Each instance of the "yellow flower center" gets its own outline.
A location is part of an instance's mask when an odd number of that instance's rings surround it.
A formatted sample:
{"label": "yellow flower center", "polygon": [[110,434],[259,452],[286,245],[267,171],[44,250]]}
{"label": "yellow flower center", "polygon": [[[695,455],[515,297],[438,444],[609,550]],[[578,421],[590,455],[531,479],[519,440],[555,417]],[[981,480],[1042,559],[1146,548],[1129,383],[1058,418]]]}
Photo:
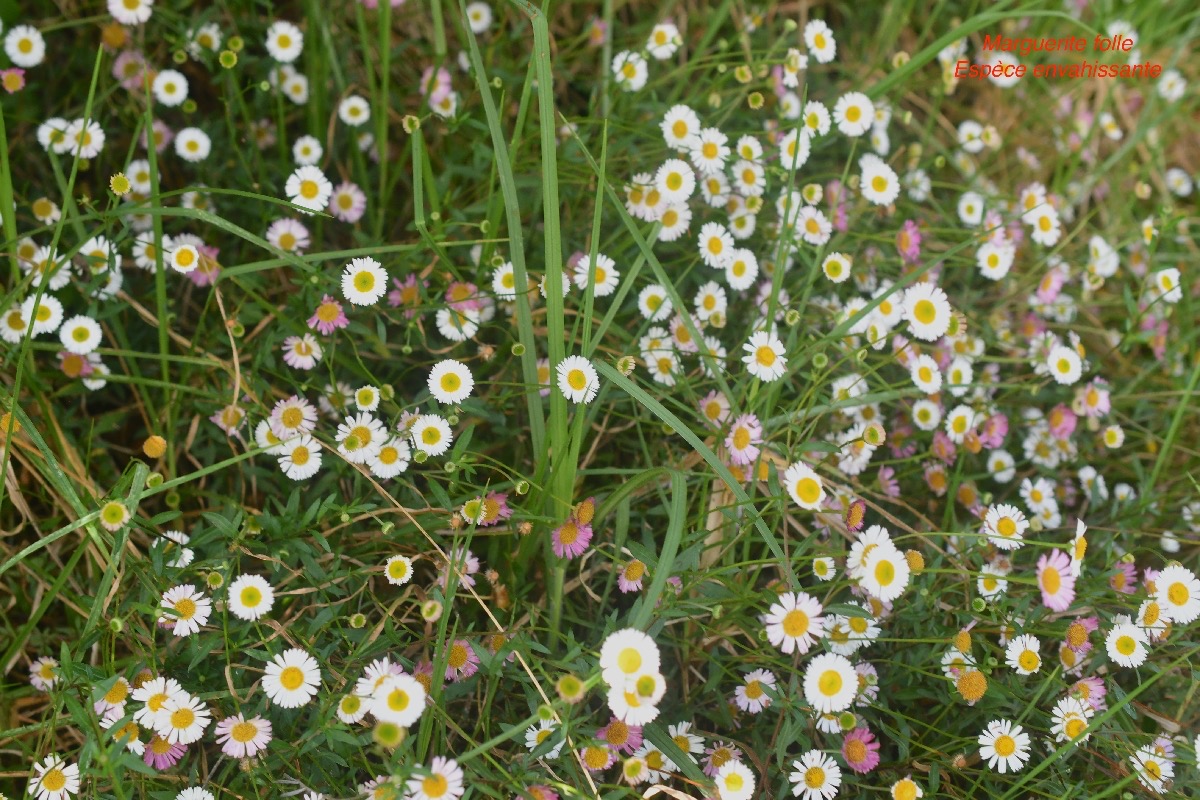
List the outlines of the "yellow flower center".
{"label": "yellow flower center", "polygon": [[295,691],[303,685],[304,681],[304,676],[303,672],[299,667],[293,666],[288,666],[282,670],[279,676],[280,685],[285,689],[289,691]]}
{"label": "yellow flower center", "polygon": [[827,697],[833,697],[842,689],[843,683],[843,679],[839,671],[833,670],[826,670],[819,676],[818,683],[818,690]]}
{"label": "yellow flower center", "polygon": [[796,485],[796,493],[802,502],[809,505],[815,504],[818,500],[820,493],[820,486],[814,478],[806,477],[800,479]]}
{"label": "yellow flower center", "polygon": [[176,729],[185,729],[189,727],[194,723],[196,715],[189,707],[182,707],[172,712],[170,718],[171,726]]}
{"label": "yellow flower center", "polygon": [[630,647],[626,647],[620,652],[617,659],[617,665],[619,670],[626,674],[634,674],[641,668],[642,662],[642,657],[640,653],[637,649]]}
{"label": "yellow flower center", "polygon": [[931,300],[923,299],[917,302],[914,307],[914,317],[921,323],[927,325],[932,323],[935,319],[937,314],[935,305]]}
{"label": "yellow flower center", "polygon": [[231,738],[235,741],[243,744],[254,740],[258,733],[258,727],[251,722],[245,721],[236,723],[231,729],[230,734]]}
{"label": "yellow flower center", "polygon": [[[61,791],[65,786],[67,781],[64,771],[57,767],[54,767],[43,773],[40,783],[41,788],[50,792],[56,792]],[[23,40],[22,44],[26,43]]]}
{"label": "yellow flower center", "polygon": [[1061,586],[1061,577],[1057,569],[1051,566],[1047,566],[1041,573],[1041,580],[1044,591],[1049,595],[1053,595],[1057,594]]}
{"label": "yellow flower center", "polygon": [[197,610],[197,604],[192,599],[184,597],[175,602],[174,608],[179,618],[185,620],[189,620],[193,618]]}

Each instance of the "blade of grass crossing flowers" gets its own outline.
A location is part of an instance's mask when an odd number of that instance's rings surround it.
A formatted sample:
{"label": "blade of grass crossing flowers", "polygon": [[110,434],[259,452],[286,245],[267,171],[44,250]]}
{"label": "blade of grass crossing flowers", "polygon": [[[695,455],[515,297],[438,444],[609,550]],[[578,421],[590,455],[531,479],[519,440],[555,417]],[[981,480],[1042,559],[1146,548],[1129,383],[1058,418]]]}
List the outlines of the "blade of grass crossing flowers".
{"label": "blade of grass crossing flowers", "polygon": [[[703,343],[704,339],[690,314],[681,312],[688,307],[652,250],[649,243],[639,230],[612,186],[604,179],[595,159],[576,134],[575,139],[593,171],[603,187],[613,207],[654,273],[656,281],[664,287],[675,309],[679,310],[682,322],[690,335],[697,344]],[[736,397],[724,375],[724,365],[718,362],[701,347],[699,358],[707,360],[711,371],[722,392],[728,397]]]}
{"label": "blade of grass crossing flowers", "polygon": [[[167,319],[167,296],[163,239],[164,235],[162,214],[152,214],[154,250],[155,309],[159,323],[157,327],[160,375],[160,381],[170,384],[170,343]],[[158,196],[160,189],[160,179],[153,121],[154,105],[149,76],[143,82],[146,105],[144,113],[143,131],[149,145],[146,149],[150,176],[150,197],[148,201],[153,209],[162,211],[161,200]],[[166,430],[172,430],[173,406],[171,389],[163,388],[163,402]],[[168,448],[168,466],[170,476],[175,474],[175,448]]]}
{"label": "blade of grass crossing flowers", "polygon": [[[545,451],[545,421],[542,400],[537,388],[537,351],[530,306],[526,291],[528,284],[520,211],[516,183],[507,143],[500,126],[499,116],[489,85],[476,38],[465,27],[460,34],[468,48],[470,60],[480,94],[493,147],[494,156],[504,202],[509,238],[509,256],[514,268],[514,277],[517,290],[515,300],[519,340],[522,346],[521,362],[533,452],[540,454]],[[441,19],[440,7],[435,2],[435,19]]]}
{"label": "blade of grass crossing flowers", "polygon": [[[551,45],[547,19],[540,10],[533,9],[534,49],[533,56],[537,80],[543,197],[543,230],[545,261],[545,292],[547,300],[547,327],[550,382],[554,383],[557,366],[566,356],[561,227],[557,169],[557,145],[553,91],[554,83],[550,58]],[[565,518],[571,505],[577,462],[573,460],[568,438],[566,396],[552,389],[550,396],[550,427],[548,439],[553,467],[547,511],[552,521]],[[550,629],[558,635],[561,616],[565,562],[554,555],[548,537],[544,548],[548,564],[553,565],[550,589]],[[581,436],[583,427],[577,426]]]}
{"label": "blade of grass crossing flowers", "polygon": [[671,572],[683,534],[684,524],[687,518],[687,488],[683,473],[672,470],[670,474],[670,501],[668,526],[656,564],[651,565],[653,577],[646,593],[639,601],[640,605],[634,610],[631,622],[634,627],[643,631],[648,624]]}
{"label": "blade of grass crossing flowers", "polygon": [[15,250],[17,239],[15,208],[13,197],[12,178],[9,163],[7,133],[2,103],[0,105],[0,218],[2,218],[5,244],[4,251],[9,254],[10,272],[10,283],[15,284],[20,280],[20,271]]}
{"label": "blade of grass crossing flowers", "polygon": [[[14,377],[10,397],[20,398],[26,358],[31,348],[33,333],[33,328],[31,324],[26,330],[20,344],[16,364],[13,371]],[[101,45],[97,50],[83,116],[85,122],[93,121],[92,112],[104,49]],[[76,178],[78,173],[80,152],[77,148],[72,163],[72,167],[63,197],[73,198]],[[1,488],[7,486],[10,456],[6,448],[0,467],[0,509],[7,495]],[[63,227],[66,221],[66,214],[58,219],[49,247],[51,253],[55,252],[61,237]],[[9,411],[13,412],[9,419],[8,429],[5,433],[5,438],[11,435],[12,427],[18,413],[23,414],[15,402]],[[36,304],[40,302],[49,285],[49,281],[41,281],[34,295]],[[27,429],[31,429],[30,420],[26,417],[20,421]],[[43,449],[43,454],[52,461],[48,450]]]}
{"label": "blade of grass crossing flowers", "polygon": [[[99,620],[101,613],[107,609],[110,589],[120,566],[129,534],[133,527],[132,521],[114,535],[114,544],[103,575],[94,595],[94,600],[84,629],[86,633],[91,631]],[[130,489],[125,501],[126,507],[133,513],[138,507],[149,471],[148,467],[139,461],[134,463],[134,472]]]}
{"label": "blade of grass crossing flowers", "polygon": [[[1094,730],[1100,730],[1102,725],[1129,706],[1134,699],[1156,683],[1161,678],[1172,673],[1175,669],[1187,662],[1193,657],[1200,653],[1200,645],[1190,649],[1163,669],[1157,670],[1148,678],[1129,691],[1127,695],[1089,721],[1088,728]],[[1019,774],[1016,781],[999,800],[1012,800],[1021,794],[1024,786],[1036,776],[1076,748],[1075,742],[1066,742],[1030,769]]]}
{"label": "blade of grass crossing flowers", "polygon": [[767,546],[788,578],[790,586],[798,588],[799,584],[791,563],[785,555],[775,535],[767,525],[745,490],[715,453],[675,415],[647,393],[607,363],[596,363],[597,371],[605,378],[613,383],[675,431],[694,449],[727,485],[746,512],[753,515],[753,525],[758,530]]}
{"label": "blade of grass crossing flowers", "polygon": [[[603,204],[603,177],[597,183],[594,205],[594,211],[589,254],[589,268],[588,279],[585,290],[583,322],[582,323],[582,351],[586,353],[591,351],[592,321],[594,309],[594,295],[600,232]],[[606,173],[608,122],[604,120],[602,130],[600,169],[601,177]]]}

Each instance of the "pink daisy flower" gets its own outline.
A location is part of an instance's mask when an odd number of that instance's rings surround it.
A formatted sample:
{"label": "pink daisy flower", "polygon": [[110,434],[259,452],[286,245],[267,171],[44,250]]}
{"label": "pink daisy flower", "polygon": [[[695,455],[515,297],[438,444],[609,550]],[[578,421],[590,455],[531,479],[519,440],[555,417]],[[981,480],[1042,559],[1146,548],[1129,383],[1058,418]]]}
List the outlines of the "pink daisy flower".
{"label": "pink daisy flower", "polygon": [[402,281],[398,278],[392,278],[394,289],[387,294],[387,302],[392,308],[406,307],[405,318],[410,319],[418,313],[417,309],[421,302],[421,288],[418,284],[416,275],[411,273]]}
{"label": "pink daisy flower", "polygon": [[480,561],[470,550],[461,546],[457,546],[449,552],[449,563],[441,571],[436,583],[444,590],[447,586],[452,567],[459,573],[458,582],[460,586],[474,587],[476,582],[473,576],[480,571]]}
{"label": "pink daisy flower", "polygon": [[742,761],[742,753],[740,749],[731,743],[718,741],[704,750],[705,758],[703,764],[703,773],[710,777],[714,777],[722,766],[732,760]]}
{"label": "pink daisy flower", "polygon": [[725,445],[730,454],[730,459],[734,464],[743,465],[752,464],[759,454],[761,449],[756,445],[761,444],[763,430],[761,424],[756,415],[752,414],[743,414],[735,419],[725,440]]}
{"label": "pink daisy flower", "polygon": [[1074,412],[1066,405],[1060,403],[1051,410],[1047,418],[1051,435],[1060,440],[1069,439],[1076,429],[1077,418]]}
{"label": "pink daisy flower", "polygon": [[1087,384],[1080,393],[1082,402],[1080,403],[1083,416],[1091,418],[1100,418],[1108,414],[1111,410],[1110,392],[1107,384],[1101,381],[1092,381]]}
{"label": "pink daisy flower", "polygon": [[222,751],[231,758],[248,758],[265,749],[272,738],[272,723],[259,715],[247,720],[240,714],[224,719],[216,725],[216,738],[218,743],[222,744]]}
{"label": "pink daisy flower", "polygon": [[994,449],[1001,447],[1008,433],[1008,420],[1006,414],[998,413],[987,418],[981,426],[978,434],[981,443],[985,448]]}
{"label": "pink daisy flower", "polygon": [[457,281],[450,284],[445,293],[446,304],[452,309],[459,311],[477,310],[482,306],[481,295],[477,286],[473,283],[461,281]]}
{"label": "pink daisy flower", "polygon": [[878,474],[877,481],[881,491],[886,497],[896,498],[900,496],[901,492],[898,480],[895,477],[895,471],[891,466],[880,467]]}
{"label": "pink daisy flower", "polygon": [[921,234],[917,225],[912,219],[906,221],[897,235],[896,242],[897,249],[905,263],[914,264],[920,259]]}
{"label": "pink daisy flower", "polygon": [[1052,303],[1057,298],[1066,279],[1066,273],[1060,268],[1056,266],[1049,269],[1039,282],[1036,294],[1038,301],[1044,304]]}
{"label": "pink daisy flower", "polygon": [[1111,588],[1120,593],[1126,594],[1130,594],[1134,593],[1136,586],[1136,567],[1129,563],[1119,562],[1114,566],[1115,572],[1109,579],[1109,584]]}
{"label": "pink daisy flower", "polygon": [[478,671],[479,657],[466,639],[456,639],[450,646],[445,669],[445,679],[452,682],[471,677]]}
{"label": "pink daisy flower", "polygon": [[142,87],[146,61],[144,56],[139,51],[131,50],[125,50],[120,53],[114,61],[112,69],[112,76],[119,81],[121,86],[128,91],[139,91]]}
{"label": "pink daisy flower", "polygon": [[143,757],[144,763],[158,770],[164,770],[175,766],[186,752],[187,746],[180,743],[171,743],[155,733],[145,747]]}
{"label": "pink daisy flower", "polygon": [[14,67],[0,71],[0,84],[8,94],[13,94],[24,88],[25,84],[25,69]]}
{"label": "pink daisy flower", "polygon": [[431,65],[423,71],[419,85],[421,94],[430,98],[433,102],[437,102],[445,98],[452,90],[451,72],[442,67],[438,67],[435,71]]}
{"label": "pink daisy flower", "polygon": [[1042,600],[1044,605],[1054,611],[1065,611],[1075,599],[1075,579],[1071,574],[1069,557],[1062,551],[1055,549],[1049,553],[1040,557],[1037,564],[1038,582],[1042,592]]}
{"label": "pink daisy flower", "polygon": [[[159,119],[155,119],[153,123],[153,131],[156,152],[161,153],[167,148],[174,138],[175,134],[167,124]],[[146,130],[143,130],[140,136],[140,146],[144,149],[148,149]],[[140,76],[139,78],[139,88],[140,86]]]}
{"label": "pink daisy flower", "polygon": [[285,338],[283,345],[283,358],[286,364],[296,369],[309,370],[313,369],[320,360],[322,355],[322,350],[314,337],[309,333],[302,336],[293,336]]}
{"label": "pink daisy flower", "polygon": [[60,371],[69,378],[86,378],[93,373],[94,367],[87,357],[67,351],[60,351],[58,354]]}
{"label": "pink daisy flower", "polygon": [[1092,676],[1079,680],[1068,689],[1068,694],[1087,703],[1097,712],[1105,710],[1106,706],[1105,698],[1107,691],[1102,678]]}
{"label": "pink daisy flower", "polygon": [[241,426],[245,420],[245,413],[238,405],[229,405],[213,414],[209,419],[215,424],[228,436],[233,436]]}
{"label": "pink daisy flower", "polygon": [[331,194],[328,209],[330,214],[342,221],[353,224],[359,221],[365,212],[367,201],[367,197],[361,188],[353,182],[343,182],[336,187]]}
{"label": "pink daisy flower", "polygon": [[312,315],[307,321],[308,327],[317,329],[322,335],[329,335],[336,330],[348,327],[348,321],[341,304],[332,297],[326,293]]}
{"label": "pink daisy flower", "polygon": [[642,727],[630,725],[613,717],[609,724],[597,731],[596,737],[606,742],[615,750],[631,754],[643,743],[643,734]]}
{"label": "pink daisy flower", "polygon": [[570,518],[552,532],[552,550],[558,557],[570,559],[578,557],[586,550],[592,537],[593,532],[590,525],[579,525],[574,518]]}
{"label": "pink daisy flower", "polygon": [[537,800],[559,800],[559,795],[547,786],[541,785],[532,785],[525,788],[525,793]]}
{"label": "pink daisy flower", "polygon": [[880,747],[873,734],[867,727],[853,729],[844,739],[841,751],[848,767],[856,773],[867,773],[873,770],[878,766],[880,759],[878,752]]}
{"label": "pink daisy flower", "polygon": [[646,566],[642,561],[635,559],[627,563],[621,570],[618,577],[618,586],[621,592],[625,593],[639,591],[643,588],[643,581],[647,574]]}
{"label": "pink daisy flower", "polygon": [[476,524],[480,527],[485,527],[497,525],[511,517],[513,512],[507,503],[507,493],[488,492],[484,498],[483,505],[483,519]]}
{"label": "pink daisy flower", "polygon": [[[1077,618],[1075,622],[1083,626],[1089,635],[1097,630],[1099,626],[1099,621],[1097,617],[1094,616],[1090,617],[1085,617]],[[1092,649],[1091,641],[1085,640],[1081,645],[1072,649],[1080,653],[1085,653]]]}
{"label": "pink daisy flower", "polygon": [[828,183],[825,188],[825,194],[828,199],[833,218],[833,225],[836,230],[845,233],[848,229],[848,219],[844,197],[843,185],[838,179]]}
{"label": "pink daisy flower", "polygon": [[283,250],[298,254],[303,254],[311,244],[311,238],[308,229],[297,220],[290,218],[284,218],[275,221],[269,226],[266,232],[266,237],[269,243]]}
{"label": "pink daisy flower", "polygon": [[215,283],[221,269],[218,259],[219,253],[219,248],[199,244],[198,248],[202,257],[196,269],[188,273],[186,277],[195,285],[199,287],[209,286]]}
{"label": "pink daisy flower", "polygon": [[[601,772],[612,766],[617,760],[616,752],[609,746],[597,743],[583,748],[578,751],[579,758],[589,772]],[[604,759],[603,764],[600,758]]]}
{"label": "pink daisy flower", "polygon": [[934,456],[949,465],[953,465],[957,457],[957,447],[945,432],[944,430],[939,429],[934,433],[931,451]]}

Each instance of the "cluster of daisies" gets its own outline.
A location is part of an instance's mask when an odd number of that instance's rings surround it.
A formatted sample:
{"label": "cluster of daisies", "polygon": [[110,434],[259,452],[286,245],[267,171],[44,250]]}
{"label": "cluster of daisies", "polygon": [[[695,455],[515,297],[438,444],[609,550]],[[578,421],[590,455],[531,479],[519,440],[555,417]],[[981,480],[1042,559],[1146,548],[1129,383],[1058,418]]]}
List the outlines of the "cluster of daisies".
{"label": "cluster of daisies", "polygon": [[[778,652],[752,653],[725,705],[745,729],[798,706],[807,727],[781,769],[783,791],[811,800],[876,789],[897,800],[921,798],[928,787],[920,776],[886,766],[889,662],[882,645],[905,636],[904,604],[928,592],[926,558],[934,555],[965,576],[972,620],[928,668],[948,703],[988,712],[974,751],[949,766],[1019,773],[1039,748],[1076,748],[1100,730],[1108,695],[1200,617],[1200,579],[1178,560],[1179,537],[1163,532],[1159,556],[1090,534],[1087,525],[1136,501],[1134,488],[1104,473],[1127,439],[1099,355],[1084,346],[1094,298],[1127,294],[1141,339],[1162,359],[1186,288],[1182,271],[1154,256],[1169,218],[1158,210],[1140,220],[1136,237],[1095,234],[1077,242],[1070,231],[1111,188],[1072,180],[1057,194],[1036,178],[1049,174],[1032,151],[1015,148],[1022,171],[1002,185],[984,167],[1007,150],[1001,130],[976,118],[960,121],[946,154],[932,157],[915,144],[893,154],[891,105],[857,90],[823,103],[807,75],[838,57],[834,30],[813,19],[763,74],[746,64],[732,71],[738,84],[766,81],[746,102],[764,121],[751,131],[745,113],[714,124],[682,102],[660,114],[647,152],[667,151],[661,162],[624,180],[625,211],[644,226],[655,253],[683,266],[676,281],[632,283],[620,242],[568,258],[562,296],[617,304],[631,291],[629,353],[619,362],[665,397],[687,387],[690,407],[738,482],[756,489],[782,488],[776,507],[803,522],[814,555],[801,559],[823,591],[773,583],[756,634]],[[379,480],[396,479],[414,464],[449,455],[472,404],[484,402],[494,350],[479,334],[511,317],[517,297],[546,298],[547,278],[519,287],[514,264],[475,245],[468,267],[478,277],[439,284],[427,272],[396,275],[370,255],[351,259],[337,275],[314,275],[321,297],[281,325],[276,355],[305,388],[356,321],[422,327],[431,311],[439,356],[407,405],[391,386],[329,381],[317,396],[285,388],[263,400],[239,395],[209,418],[226,435],[240,440],[254,415],[253,442],[291,481],[312,482],[329,460]],[[105,39],[117,85],[152,108],[153,120],[109,183],[129,235],[58,236],[65,211],[46,196],[18,208],[44,227],[15,243],[23,280],[0,314],[0,338],[13,347],[38,337],[57,337],[60,372],[94,391],[105,386],[106,309],[125,291],[123,265],[211,287],[222,271],[218,241],[189,231],[156,235],[147,204],[164,168],[195,176],[213,167],[214,134],[188,121],[197,104],[187,70],[155,67],[131,30],[152,19],[154,0],[110,0]],[[210,737],[229,759],[252,759],[272,747],[271,709],[300,710],[327,693],[340,725],[372,727],[375,743],[394,750],[425,714],[433,687],[434,661],[380,657],[354,680],[323,667],[315,651],[292,647],[264,660],[258,715],[240,707],[257,699],[188,692],[177,679],[147,669],[93,686],[93,709],[100,727],[153,770],[169,771]],[[677,664],[647,633],[623,627],[602,640],[594,679],[561,678],[559,699],[582,708],[590,687],[603,687],[602,724],[590,733],[550,712],[524,731],[532,761],[573,760],[594,779],[695,788],[691,767],[699,768],[720,800],[745,800],[774,791],[759,760],[731,740],[706,741],[688,720],[667,725],[672,755],[650,740]],[[314,247],[319,213],[352,227],[367,214],[367,192],[329,167],[334,130],[370,161],[390,157],[369,123],[390,112],[347,92],[327,129],[288,130],[273,119],[249,120],[248,136],[260,150],[280,146],[292,162],[266,179],[290,209],[266,226],[264,240],[290,264]],[[227,585],[176,582],[163,592],[152,622],[177,641],[199,636],[227,615],[253,626],[273,611],[277,588],[263,575],[242,574]],[[790,420],[748,410],[754,396],[791,385],[805,336],[803,324],[818,328],[855,357],[806,353],[828,413],[810,444],[788,451]],[[468,776],[454,758],[437,756],[356,787],[376,800],[459,798]],[[1167,730],[1142,736],[1096,737],[1149,791],[1167,792],[1187,742]],[[257,45],[271,60],[262,89],[299,107],[309,103],[310,79],[300,70],[307,32],[294,22],[275,20]],[[1093,164],[1126,136],[1120,119],[1063,103],[1054,109],[1057,153]],[[685,40],[675,23],[661,21],[638,50],[620,50],[608,65],[614,85],[633,103],[649,95],[652,64],[676,60]],[[52,164],[100,159],[108,139],[102,124],[86,117],[44,119],[36,137]],[[546,526],[549,553],[576,566],[605,543],[592,496]],[[938,543],[900,534],[899,521],[868,525],[867,498],[945,503],[950,531]],[[604,389],[591,359],[538,360],[536,391],[590,405]],[[485,491],[454,508],[452,527],[535,529],[504,491]],[[233,69],[245,44],[210,22],[187,30],[177,62]],[[82,792],[79,766],[52,752],[33,765],[28,792],[41,800],[62,800]],[[47,59],[43,34],[24,24],[4,35],[6,90]],[[427,112],[451,121],[464,111],[450,69],[431,65],[420,75],[419,92]],[[973,313],[950,300],[964,276],[1014,297],[1020,312]],[[480,655],[465,633],[441,643],[446,682],[467,681],[480,670]],[[470,549],[454,546],[430,589],[473,588],[482,565]],[[1053,681],[1051,710],[1011,719],[992,711],[1021,704],[1030,681]],[[381,567],[387,584],[407,592],[417,566],[412,556],[396,551]],[[840,179],[812,182],[814,156],[841,149],[853,154]],[[44,656],[30,665],[30,684],[43,693],[62,689],[59,663]],[[167,530],[168,567],[184,571],[196,557],[187,534]],[[631,554],[616,580],[621,593],[639,593],[650,568]],[[483,37],[496,23],[489,3],[466,5],[466,26]],[[1166,170],[1165,190],[1178,201],[1192,196],[1194,180],[1180,167]],[[1179,103],[1187,81],[1169,69],[1155,90],[1163,104]],[[948,212],[900,220],[897,203],[928,204],[937,192]],[[183,209],[214,211],[206,187],[195,183],[179,196]],[[98,520],[110,532],[130,524],[130,509],[110,501]],[[424,623],[438,621],[451,598],[431,592],[419,608]],[[965,38],[938,54],[944,69],[968,53]],[[538,800],[557,800],[549,779],[523,790]],[[958,174],[963,190],[945,197],[944,163]],[[1199,503],[1181,514],[1191,534],[1200,532]],[[214,800],[208,788],[182,789],[178,800]],[[609,31],[593,20],[587,43],[602,45]],[[1012,401],[1011,385],[1033,387],[1035,400]],[[478,347],[478,358],[448,355],[467,343]],[[689,388],[700,381],[721,386],[696,397]],[[1107,30],[1137,36],[1126,22]]]}

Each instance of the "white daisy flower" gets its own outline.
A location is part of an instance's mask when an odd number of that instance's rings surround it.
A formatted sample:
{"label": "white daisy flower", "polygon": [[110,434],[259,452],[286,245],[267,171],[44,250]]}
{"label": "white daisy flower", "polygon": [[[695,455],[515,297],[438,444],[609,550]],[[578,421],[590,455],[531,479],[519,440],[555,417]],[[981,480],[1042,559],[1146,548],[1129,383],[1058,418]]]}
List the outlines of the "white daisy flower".
{"label": "white daisy flower", "polygon": [[160,625],[171,628],[175,636],[182,637],[197,633],[201,627],[207,623],[212,608],[210,600],[192,584],[175,586],[162,594],[161,606],[170,613],[163,613],[158,620]]}
{"label": "white daisy flower", "polygon": [[[595,297],[607,297],[615,291],[619,282],[619,273],[615,267],[615,261],[602,253],[598,253],[596,261],[593,293]],[[581,290],[586,290],[592,270],[590,254],[585,254],[578,261],[574,269],[574,283]]]}
{"label": "white daisy flower", "polygon": [[573,403],[589,403],[596,397],[599,387],[599,380],[595,369],[589,360],[581,356],[575,355],[567,357],[558,363],[556,370],[559,390]]}
{"label": "white daisy flower", "polygon": [[1114,624],[1105,637],[1106,650],[1109,657],[1114,663],[1124,667],[1136,668],[1144,663],[1148,655],[1148,637],[1141,627],[1135,624],[1125,615],[1120,615],[1114,619]]}
{"label": "white daisy flower", "polygon": [[188,97],[189,85],[186,77],[176,70],[166,69],[157,73],[152,84],[152,91],[158,103],[169,108],[181,105]]}
{"label": "white daisy flower", "polygon": [[351,95],[342,100],[338,106],[338,115],[342,122],[353,127],[358,127],[369,121],[371,114],[370,105],[365,99],[357,95]]}
{"label": "white daisy flower", "polygon": [[869,98],[861,92],[850,92],[840,97],[834,106],[833,117],[839,129],[847,137],[860,137],[869,131],[874,121],[874,106]]}
{"label": "white daisy flower", "polygon": [[411,559],[406,556],[398,554],[390,557],[386,562],[384,570],[386,579],[390,584],[398,586],[405,585],[411,580],[413,572],[413,563]]}
{"label": "white daisy flower", "polygon": [[711,267],[720,269],[726,266],[734,248],[734,241],[732,236],[725,227],[717,223],[710,222],[703,225],[699,234],[698,247],[700,255],[705,264]]}
{"label": "white daisy flower", "polygon": [[320,446],[314,438],[307,434],[303,434],[285,441],[277,447],[278,461],[281,471],[290,479],[297,481],[306,480],[316,474],[320,469],[322,462],[322,455]]}
{"label": "white daisy flower", "polygon": [[807,23],[803,32],[805,43],[812,57],[821,63],[830,63],[836,55],[836,42],[832,31],[824,21],[819,19],[813,19]]}
{"label": "white daisy flower", "polygon": [[754,773],[740,761],[730,760],[719,768],[714,778],[719,800],[749,800],[753,797],[756,783]]}
{"label": "white daisy flower", "polygon": [[811,750],[792,762],[793,771],[789,777],[792,787],[792,794],[805,800],[831,800],[837,795],[841,782],[841,769],[832,757],[818,750]]}
{"label": "white daisy flower", "polygon": [[285,185],[285,193],[290,201],[308,213],[323,211],[328,204],[333,188],[331,183],[320,169],[312,165],[298,167],[288,178]]}
{"label": "white daisy flower", "polygon": [[303,649],[291,648],[276,656],[266,666],[262,682],[263,689],[273,704],[283,708],[296,708],[308,704],[317,693],[322,678],[318,662]]}
{"label": "white daisy flower", "polygon": [[742,359],[751,375],[765,382],[773,382],[785,375],[787,363],[786,352],[782,341],[775,336],[765,331],[760,331],[753,334],[748,342],[742,346],[747,353]]}
{"label": "white daisy flower", "polygon": [[908,287],[904,294],[904,310],[906,319],[914,336],[925,341],[935,341],[943,336],[949,328],[951,320],[951,307],[945,292],[940,288],[929,282],[918,282]]}
{"label": "white daisy flower", "polygon": [[700,132],[701,124],[697,115],[691,108],[685,105],[674,105],[664,116],[660,126],[665,141],[668,146],[677,150],[686,149],[692,137]]}
{"label": "white daisy flower", "polygon": [[427,383],[430,393],[440,404],[455,404],[461,402],[471,395],[474,384],[474,380],[469,368],[461,362],[451,359],[447,359],[436,364],[430,372]]}
{"label": "white daisy flower", "polygon": [[65,321],[59,331],[60,338],[66,351],[80,355],[85,355],[93,351],[100,345],[102,334],[99,324],[90,317],[79,315]]}
{"label": "white daisy flower", "polygon": [[26,69],[38,66],[42,63],[45,57],[45,43],[42,34],[36,29],[28,25],[19,25],[13,27],[5,37],[4,44],[5,51],[14,65]]}
{"label": "white daisy flower", "polygon": [[444,454],[450,447],[453,441],[453,434],[448,422],[440,416],[433,414],[423,414],[415,421],[409,431],[414,447],[430,456],[438,456]]}
{"label": "white daisy flower", "polygon": [[817,510],[821,508],[825,497],[825,493],[822,480],[816,472],[802,462],[795,462],[788,467],[783,476],[783,481],[789,494],[796,503],[802,508],[810,510]]}
{"label": "white daisy flower", "polygon": [[249,621],[257,620],[270,611],[274,602],[274,592],[272,586],[263,577],[256,575],[241,575],[229,584],[227,605],[230,613],[242,620]]}
{"label": "white daisy flower", "polygon": [[387,436],[383,423],[367,412],[361,412],[357,415],[348,417],[339,424],[335,438],[338,443],[338,451],[342,453],[350,463],[363,464],[373,455],[377,453]]}
{"label": "white daisy flower", "polygon": [[1192,571],[1178,564],[1173,564],[1163,569],[1155,579],[1155,597],[1162,609],[1162,614],[1175,623],[1188,624],[1200,617],[1200,581]]}
{"label": "white daisy flower", "polygon": [[796,593],[784,592],[771,606],[767,614],[763,618],[768,639],[772,644],[786,654],[798,652],[803,656],[824,634],[824,621],[821,604],[817,599],[803,592]]}
{"label": "white daisy flower", "polygon": [[377,719],[407,728],[412,726],[420,717],[426,707],[426,693],[423,685],[412,676],[406,673],[386,675],[370,697],[370,711]]}
{"label": "white daisy flower", "polygon": [[806,667],[803,682],[805,700],[819,713],[832,713],[844,711],[851,706],[858,689],[858,676],[849,660],[843,656],[831,653],[822,653],[809,661]]}
{"label": "white daisy flower", "polygon": [[78,794],[80,787],[79,768],[77,764],[69,763],[56,754],[50,754],[41,762],[35,762],[33,766],[34,774],[29,782],[27,792],[38,800],[66,800],[69,796]]}
{"label": "white daisy flower", "polygon": [[372,474],[380,479],[391,479],[406,471],[410,463],[412,455],[409,440],[393,436],[386,440],[375,454],[369,457],[366,463]]}
{"label": "white daisy flower", "polygon": [[197,163],[206,159],[211,151],[211,139],[204,131],[196,127],[187,127],[180,130],[176,135],[174,142],[174,148],[177,155],[186,161],[193,163]]}
{"label": "white daisy flower", "polygon": [[860,189],[863,196],[872,203],[883,206],[892,204],[899,194],[900,182],[895,172],[888,164],[877,157],[868,158],[864,156],[860,161],[861,173]]}
{"label": "white daisy flower", "polygon": [[266,33],[266,49],[272,58],[284,64],[289,64],[295,61],[302,52],[304,41],[304,35],[297,26],[288,21],[280,20],[272,23]]}
{"label": "white daisy flower", "polygon": [[370,257],[353,258],[345,267],[342,276],[342,289],[345,299],[356,306],[373,306],[386,293],[388,286],[388,277],[386,272],[378,261]]}
{"label": "white daisy flower", "polygon": [[990,768],[995,769],[1002,774],[1020,771],[1028,760],[1030,752],[1030,738],[1021,726],[1006,720],[999,720],[991,722],[985,731],[978,736],[981,758],[987,761]]}

